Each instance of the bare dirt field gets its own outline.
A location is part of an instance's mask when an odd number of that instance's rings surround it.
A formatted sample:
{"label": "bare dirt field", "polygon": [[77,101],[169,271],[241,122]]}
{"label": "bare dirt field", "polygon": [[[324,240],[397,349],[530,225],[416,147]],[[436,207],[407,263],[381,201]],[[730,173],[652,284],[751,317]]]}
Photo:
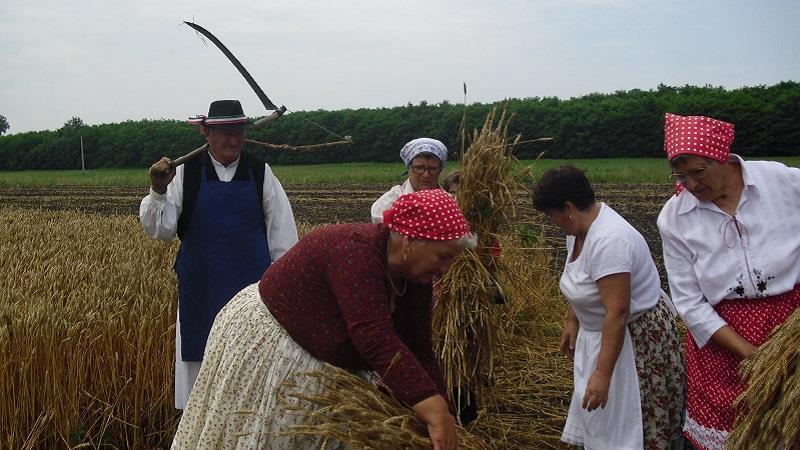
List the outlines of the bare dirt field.
{"label": "bare dirt field", "polygon": [[[69,210],[100,214],[137,214],[140,200],[147,193],[147,189],[132,187],[81,186],[38,186],[34,187],[0,187],[0,205],[53,210]],[[292,205],[296,221],[313,225],[328,223],[370,221],[369,207],[388,187],[383,185],[366,184],[316,185],[286,185],[285,189]],[[656,218],[662,206],[672,193],[671,186],[664,184],[599,184],[595,186],[599,200],[606,202],[616,210],[644,235],[664,279],[661,261],[661,244],[656,225]],[[542,217],[533,212],[527,192],[518,192],[518,223],[542,224]],[[557,268],[563,261],[563,241],[558,232],[553,232],[549,242],[554,254],[554,264]]]}

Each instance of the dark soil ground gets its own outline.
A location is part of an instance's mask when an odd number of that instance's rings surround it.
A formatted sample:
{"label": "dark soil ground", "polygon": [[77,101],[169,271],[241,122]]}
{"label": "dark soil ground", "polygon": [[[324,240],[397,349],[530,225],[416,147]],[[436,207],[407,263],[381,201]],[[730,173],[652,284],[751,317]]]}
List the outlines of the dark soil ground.
{"label": "dark soil ground", "polygon": [[[0,187],[0,206],[62,210],[73,210],[98,214],[137,214],[141,198],[147,194],[147,189],[131,187],[78,186],[39,186],[35,187]],[[370,205],[386,190],[388,186],[361,184],[341,185],[286,185],[285,189],[292,205],[296,220],[314,225],[329,223],[370,221]],[[596,188],[598,199],[605,202],[615,209],[645,236],[657,265],[661,271],[661,244],[656,225],[656,218],[662,206],[672,193],[670,186],[661,184],[598,184]],[[564,263],[563,238],[557,230],[547,227],[543,217],[532,211],[528,194],[520,191],[518,198],[517,220],[522,226],[538,228],[543,224],[548,235],[547,243],[553,250],[555,268]]]}

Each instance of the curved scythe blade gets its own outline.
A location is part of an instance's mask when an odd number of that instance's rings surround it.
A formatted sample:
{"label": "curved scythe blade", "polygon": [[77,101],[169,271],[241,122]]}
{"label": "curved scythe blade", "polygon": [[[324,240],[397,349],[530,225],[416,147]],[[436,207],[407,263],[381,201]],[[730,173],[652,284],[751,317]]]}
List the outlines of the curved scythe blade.
{"label": "curved scythe blade", "polygon": [[184,23],[203,35],[216,45],[236,68],[249,84],[267,110],[274,110],[278,109],[266,95],[249,73],[232,53],[227,49],[223,43],[207,30],[201,26],[191,22],[184,21]]}

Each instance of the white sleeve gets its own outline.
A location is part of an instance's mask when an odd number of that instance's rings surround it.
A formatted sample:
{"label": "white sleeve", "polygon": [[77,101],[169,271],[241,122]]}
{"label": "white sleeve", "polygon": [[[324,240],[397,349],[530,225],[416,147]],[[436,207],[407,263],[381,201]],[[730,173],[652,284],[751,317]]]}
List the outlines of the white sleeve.
{"label": "white sleeve", "polygon": [[600,279],[609,275],[621,273],[632,273],[632,269],[634,258],[632,247],[628,241],[624,239],[622,235],[605,234],[597,237],[591,244],[591,248],[587,248],[589,265],[588,271],[593,281],[597,282]]}
{"label": "white sleeve", "polygon": [[679,314],[691,332],[698,347],[703,347],[715,332],[727,324],[716,312],[703,294],[698,280],[694,272],[692,252],[682,240],[671,231],[676,228],[666,224],[666,219],[660,215],[657,222],[662,241],[664,264],[668,278],[672,300]]}
{"label": "white sleeve", "polygon": [[298,234],[290,203],[286,194],[280,182],[274,175],[269,165],[265,164],[262,204],[267,235],[267,239],[270,250],[270,258],[274,262],[290,249],[298,240]]}
{"label": "white sleeve", "polygon": [[393,187],[374,202],[371,208],[371,215],[372,223],[383,223],[383,212],[389,209],[395,201],[399,198],[402,188],[402,186],[398,185]]}
{"label": "white sleeve", "polygon": [[154,239],[171,240],[176,237],[178,219],[182,210],[182,196],[183,166],[179,166],[173,179],[167,187],[167,191],[164,195],[154,192],[151,187],[149,194],[141,200],[139,212],[139,219],[147,235]]}

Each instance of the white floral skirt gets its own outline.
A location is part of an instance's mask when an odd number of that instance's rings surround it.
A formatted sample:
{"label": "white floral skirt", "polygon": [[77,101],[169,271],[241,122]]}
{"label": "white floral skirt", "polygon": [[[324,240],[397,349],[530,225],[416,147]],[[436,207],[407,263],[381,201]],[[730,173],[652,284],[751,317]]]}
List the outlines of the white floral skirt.
{"label": "white floral skirt", "polygon": [[[281,384],[290,379],[300,387],[292,388],[308,394],[315,394],[325,389],[318,377],[292,377],[302,372],[323,371],[329,366],[312,356],[297,344],[274,318],[261,300],[257,284],[253,284],[240,291],[217,315],[209,336],[201,368],[172,444],[172,449],[306,449],[321,448],[323,439],[315,436],[286,436],[281,434],[294,425],[300,425],[305,421],[303,412],[315,410],[313,404],[286,396],[280,402]],[[327,442],[324,448],[336,448],[335,443]],[[287,407],[300,410],[287,411]]]}

